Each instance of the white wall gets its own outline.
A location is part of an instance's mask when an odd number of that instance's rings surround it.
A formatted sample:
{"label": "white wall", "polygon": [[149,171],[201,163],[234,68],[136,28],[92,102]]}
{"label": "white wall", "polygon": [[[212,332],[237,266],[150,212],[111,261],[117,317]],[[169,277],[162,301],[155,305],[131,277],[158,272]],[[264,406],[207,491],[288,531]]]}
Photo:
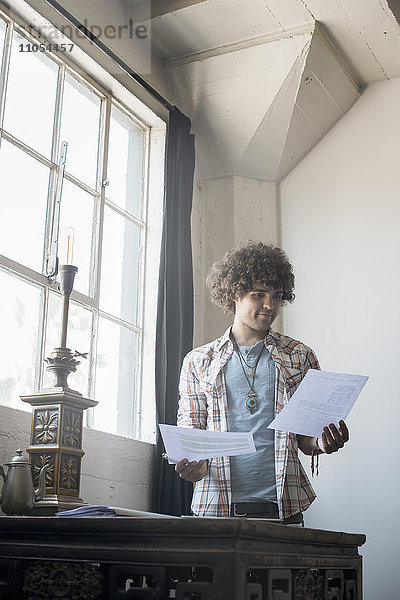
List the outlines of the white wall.
{"label": "white wall", "polygon": [[364,600],[399,600],[398,563],[400,552],[400,536],[398,456],[398,427],[400,414],[397,377],[399,365],[397,344],[400,322],[398,304],[400,292],[399,269],[400,247],[399,225],[400,219],[399,185],[400,79],[370,86],[353,108],[281,184],[282,222],[282,244],[294,263],[297,277],[297,298],[293,305],[285,309],[285,332],[309,344],[317,353],[323,369],[370,375],[370,379],[348,418],[351,436],[348,446],[336,455],[321,458],[321,475],[313,481],[319,497],[307,513],[306,525],[313,527],[367,533],[367,544],[360,550],[364,557],[365,590]]}

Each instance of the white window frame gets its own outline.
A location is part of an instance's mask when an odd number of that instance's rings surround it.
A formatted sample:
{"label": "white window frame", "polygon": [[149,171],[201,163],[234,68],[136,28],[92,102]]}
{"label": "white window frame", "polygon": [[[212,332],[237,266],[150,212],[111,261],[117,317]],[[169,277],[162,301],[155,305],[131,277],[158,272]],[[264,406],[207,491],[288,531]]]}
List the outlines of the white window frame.
{"label": "white window frame", "polygon": [[[104,207],[108,206],[143,228],[144,250],[142,254],[138,326],[128,327],[140,333],[140,357],[136,385],[137,389],[133,420],[135,427],[131,437],[150,442],[155,442],[155,398],[154,379],[158,270],[160,252],[164,183],[164,160],[166,125],[166,111],[159,110],[160,117],[150,109],[118,81],[118,77],[112,64],[112,75],[79,47],[75,45],[73,52],[63,56],[61,63],[65,64],[64,69],[70,69],[103,98],[104,107],[101,126],[108,128],[112,102],[121,110],[127,112],[131,118],[135,113],[141,126],[145,127],[147,142],[147,152],[145,158],[146,183],[144,208],[142,222],[106,200],[103,182],[106,178],[104,169],[97,190],[100,200],[98,217],[101,222]],[[50,281],[47,277],[0,254],[0,268],[43,290],[45,307],[49,291],[59,293],[56,283]],[[37,24],[39,18],[47,22],[46,18],[32,12],[32,8],[22,0],[16,3],[20,12],[11,16],[2,10],[2,18],[26,36],[35,41],[35,31],[29,28],[29,35],[25,30],[26,24],[31,22],[33,13]],[[90,290],[89,297],[74,290],[70,299],[92,310],[92,331],[101,312],[98,304],[100,280],[97,273],[92,273],[92,281],[97,281],[97,289]],[[43,309],[40,326],[40,338],[35,367],[35,391],[41,388],[43,378],[44,338],[47,312]],[[37,159],[35,152],[2,130],[2,116],[4,112],[4,89],[0,89],[0,144],[3,137]],[[91,335],[92,345],[90,351],[92,362],[89,372],[93,375],[94,369],[96,338]],[[97,245],[94,268],[98,270],[100,263],[101,233]],[[93,397],[94,387],[94,377],[89,375],[89,388],[80,392]],[[44,163],[56,171],[55,157]],[[93,426],[93,414],[88,410],[87,426]],[[118,323],[119,319],[114,316],[106,315],[109,319]],[[108,151],[108,140],[105,139],[104,152]],[[10,28],[7,33],[9,42],[13,32]],[[67,179],[77,183],[72,176],[66,175]],[[0,1],[0,10],[5,8]],[[6,43],[6,54],[10,45]],[[56,22],[51,25],[57,27]]]}

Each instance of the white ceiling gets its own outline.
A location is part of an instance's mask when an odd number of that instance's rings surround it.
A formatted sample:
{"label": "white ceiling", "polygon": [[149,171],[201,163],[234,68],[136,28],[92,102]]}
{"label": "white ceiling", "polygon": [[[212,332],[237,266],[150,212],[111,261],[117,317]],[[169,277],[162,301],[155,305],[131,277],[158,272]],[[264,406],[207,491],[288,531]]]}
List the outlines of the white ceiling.
{"label": "white ceiling", "polygon": [[[246,0],[206,0],[152,19],[152,41],[154,50],[160,57],[169,58],[191,54],[267,34],[288,32],[292,28],[318,21],[323,24],[335,46],[342,55],[360,83],[365,84],[384,79],[400,76],[400,28],[386,0]],[[169,2],[172,8],[175,2]]]}
{"label": "white ceiling", "polygon": [[[204,177],[233,174],[239,174],[279,181],[308,152],[345,113],[356,100],[361,89],[371,83],[400,76],[400,27],[386,0],[246,0],[161,0],[153,0],[152,11],[156,16],[151,20],[152,52],[163,60],[169,75],[171,94],[180,108],[192,119],[193,130],[196,134],[200,169]],[[133,17],[137,6],[137,0],[125,0]]]}

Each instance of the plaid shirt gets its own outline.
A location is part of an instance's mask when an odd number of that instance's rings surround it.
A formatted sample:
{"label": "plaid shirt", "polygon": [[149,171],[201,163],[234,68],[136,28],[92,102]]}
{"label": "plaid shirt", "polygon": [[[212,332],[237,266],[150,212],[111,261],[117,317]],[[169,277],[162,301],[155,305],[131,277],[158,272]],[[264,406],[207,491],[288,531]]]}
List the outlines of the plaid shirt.
{"label": "plaid shirt", "polygon": [[[180,396],[177,425],[181,426],[219,431],[228,431],[227,413],[228,409],[224,372],[224,368],[234,351],[229,328],[222,337],[210,343],[195,349],[188,353],[183,362],[179,387]],[[297,438],[295,434],[275,430],[275,464],[277,495],[280,518],[285,518],[307,509],[316,496],[299,460]],[[318,361],[312,350],[302,343],[282,334],[274,332],[270,329],[265,339],[265,345],[274,361],[276,369],[275,388],[275,415],[279,413],[287,403],[310,368],[319,369]],[[200,516],[223,517],[230,517],[231,493],[230,468],[229,456],[208,460],[208,470],[204,479],[195,484],[192,505],[193,513]]]}

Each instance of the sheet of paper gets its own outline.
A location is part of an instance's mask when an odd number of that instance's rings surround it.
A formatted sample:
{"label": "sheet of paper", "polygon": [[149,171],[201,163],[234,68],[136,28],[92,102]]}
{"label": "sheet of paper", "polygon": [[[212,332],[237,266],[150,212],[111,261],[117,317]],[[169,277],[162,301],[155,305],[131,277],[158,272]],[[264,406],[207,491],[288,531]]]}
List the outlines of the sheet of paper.
{"label": "sheet of paper", "polygon": [[232,456],[255,452],[256,450],[252,434],[250,433],[226,432],[218,432],[161,424],[159,425],[168,458],[169,464],[174,464],[186,457],[189,461],[226,456]]}
{"label": "sheet of paper", "polygon": [[288,403],[270,424],[269,428],[310,436],[320,437],[324,426],[333,423],[337,426],[340,419],[345,420],[368,379],[368,376],[329,372],[310,369]]}

